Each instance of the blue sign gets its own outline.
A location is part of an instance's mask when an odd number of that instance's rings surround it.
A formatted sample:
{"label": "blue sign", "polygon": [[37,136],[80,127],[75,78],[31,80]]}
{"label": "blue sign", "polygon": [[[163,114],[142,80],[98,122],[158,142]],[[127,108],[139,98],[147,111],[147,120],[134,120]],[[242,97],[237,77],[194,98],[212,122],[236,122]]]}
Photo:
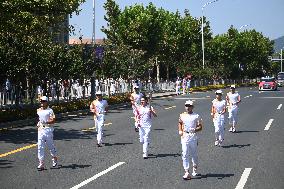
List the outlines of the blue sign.
{"label": "blue sign", "polygon": [[101,59],[103,58],[104,52],[104,48],[102,46],[98,46],[97,48],[96,46],[95,52],[96,58]]}

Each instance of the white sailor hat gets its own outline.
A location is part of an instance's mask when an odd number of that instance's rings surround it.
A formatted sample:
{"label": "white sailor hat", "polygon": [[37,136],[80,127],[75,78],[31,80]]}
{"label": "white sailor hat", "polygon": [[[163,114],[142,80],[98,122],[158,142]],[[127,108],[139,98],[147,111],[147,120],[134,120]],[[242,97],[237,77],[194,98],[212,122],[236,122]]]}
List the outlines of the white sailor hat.
{"label": "white sailor hat", "polygon": [[231,85],[230,87],[231,89],[235,89],[237,87],[235,85]]}
{"label": "white sailor hat", "polygon": [[136,85],[135,84],[134,89],[139,89],[139,87],[140,86]]}
{"label": "white sailor hat", "polygon": [[193,101],[189,100],[188,99],[185,103],[185,105],[189,105],[193,106]]}
{"label": "white sailor hat", "polygon": [[42,96],[40,99],[40,101],[48,101],[48,97],[46,96]]}
{"label": "white sailor hat", "polygon": [[101,91],[97,91],[96,94],[97,95],[102,95],[102,92]]}
{"label": "white sailor hat", "polygon": [[222,90],[218,90],[214,93],[217,94],[222,94]]}

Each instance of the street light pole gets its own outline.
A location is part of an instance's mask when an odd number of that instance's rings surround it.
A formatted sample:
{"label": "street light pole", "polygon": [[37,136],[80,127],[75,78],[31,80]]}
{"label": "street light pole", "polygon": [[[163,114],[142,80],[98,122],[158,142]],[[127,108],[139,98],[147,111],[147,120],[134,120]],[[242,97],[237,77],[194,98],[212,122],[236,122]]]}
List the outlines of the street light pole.
{"label": "street light pole", "polygon": [[282,57],[283,49],[281,49],[281,56],[280,54],[281,58],[281,71],[282,73],[282,69],[283,67],[282,63],[283,59],[282,61],[283,55]]}
{"label": "street light pole", "polygon": [[203,15],[204,12],[203,11],[206,6],[210,4],[218,1],[219,0],[216,0],[209,2],[203,5],[202,10],[202,25],[201,29],[202,35],[202,55],[203,59],[202,60],[203,64],[203,68],[204,70],[205,63],[205,59],[204,44],[204,34],[203,29],[204,31],[203,27],[204,29],[203,17],[204,13]]}
{"label": "street light pole", "polygon": [[205,61],[204,58],[205,60],[204,53],[204,40],[203,27],[203,7],[202,10],[202,58],[203,56],[202,60],[203,64],[203,68],[204,70],[204,65]]}
{"label": "street light pole", "polygon": [[[92,41],[93,50],[94,62],[92,63],[95,63],[96,55],[95,37],[95,0],[93,0],[93,26]],[[92,75],[91,78],[91,99],[93,100],[95,99],[96,89],[95,79],[96,75],[95,74],[95,70],[94,70]]]}
{"label": "street light pole", "polygon": [[92,44],[95,45],[95,0],[93,0],[93,26],[92,39]]}

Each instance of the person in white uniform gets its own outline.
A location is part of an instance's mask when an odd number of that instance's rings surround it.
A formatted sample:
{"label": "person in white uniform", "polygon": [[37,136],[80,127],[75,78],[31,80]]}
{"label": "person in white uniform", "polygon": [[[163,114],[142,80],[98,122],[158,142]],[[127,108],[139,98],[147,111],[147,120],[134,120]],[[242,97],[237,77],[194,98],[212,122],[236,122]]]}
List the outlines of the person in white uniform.
{"label": "person in white uniform", "polygon": [[179,95],[180,93],[181,81],[179,77],[178,77],[175,84],[176,90],[176,95]]}
{"label": "person in white uniform", "polygon": [[240,96],[235,90],[235,85],[231,85],[230,90],[232,90],[228,93],[227,94],[226,99],[228,106],[228,110],[229,116],[228,116],[230,128],[229,131],[232,132],[236,132],[237,117],[238,111],[238,105],[241,101],[241,97]]}
{"label": "person in white uniform", "polygon": [[193,111],[194,106],[193,105],[193,101],[189,100],[185,102],[185,108],[186,112],[180,114],[178,126],[179,134],[181,137],[182,153],[183,167],[185,171],[185,173],[183,177],[183,179],[188,180],[192,179],[191,178],[189,171],[189,167],[190,163],[189,158],[191,155],[191,160],[193,165],[193,169],[192,176],[197,176],[197,170],[198,162],[197,149],[198,141],[197,132],[198,132],[202,130],[202,120],[198,114],[194,112]]}
{"label": "person in white uniform", "polygon": [[152,106],[151,107],[148,105],[148,101],[147,97],[142,97],[141,100],[141,106],[140,106],[137,108],[138,112],[137,121],[138,119],[139,137],[140,141],[143,145],[143,158],[146,159],[148,158],[148,146],[150,142],[150,133],[152,124],[152,120],[153,116],[156,117],[158,117],[157,116],[156,112]]}
{"label": "person in white uniform", "polygon": [[40,98],[41,106],[37,111],[37,114],[39,118],[39,120],[37,124],[38,130],[38,154],[39,164],[37,168],[39,170],[44,170],[44,152],[45,142],[47,145],[49,150],[52,157],[52,166],[55,167],[57,166],[57,160],[56,151],[53,140],[53,133],[54,129],[52,125],[55,121],[55,115],[52,109],[48,107],[48,99],[45,95]]}
{"label": "person in white uniform", "polygon": [[102,98],[102,93],[101,91],[97,91],[96,94],[96,100],[93,101],[90,106],[90,111],[94,113],[94,117],[95,125],[97,132],[97,145],[98,147],[102,147],[102,130],[104,125],[105,117],[106,112],[107,114],[108,109],[108,105],[107,101]]}
{"label": "person in white uniform", "polygon": [[141,103],[141,99],[143,96],[143,94],[139,92],[139,86],[135,85],[134,88],[134,92],[131,94],[130,99],[132,106],[135,122],[134,127],[135,127],[135,131],[137,132],[139,131],[138,126],[138,113],[137,109],[140,105]]}
{"label": "person in white uniform", "polygon": [[214,93],[216,94],[216,98],[212,101],[211,114],[213,121],[215,129],[215,146],[221,146],[222,143],[224,139],[224,126],[225,122],[224,115],[226,112],[226,101],[222,99],[222,91],[220,90],[218,90]]}

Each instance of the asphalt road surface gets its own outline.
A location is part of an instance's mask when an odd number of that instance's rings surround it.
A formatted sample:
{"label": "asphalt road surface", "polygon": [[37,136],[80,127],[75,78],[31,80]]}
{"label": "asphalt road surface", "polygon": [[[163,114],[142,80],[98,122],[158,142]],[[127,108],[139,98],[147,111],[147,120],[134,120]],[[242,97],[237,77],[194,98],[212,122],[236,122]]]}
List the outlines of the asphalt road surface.
{"label": "asphalt road surface", "polygon": [[[214,147],[214,129],[210,113],[211,102],[215,96],[214,91],[194,94],[154,99],[152,104],[157,111],[158,117],[154,119],[151,134],[151,141],[149,151],[149,158],[145,160],[142,157],[142,146],[138,140],[138,136],[133,127],[134,122],[131,107],[125,106],[111,111],[107,115],[104,130],[103,147],[97,147],[93,120],[91,116],[71,115],[69,119],[58,121],[55,126],[54,137],[59,159],[59,167],[53,169],[51,165],[51,156],[46,149],[45,164],[46,169],[42,171],[37,171],[37,131],[34,125],[21,128],[14,128],[0,131],[0,189],[39,188],[53,189],[58,188],[99,188],[108,189],[119,188],[124,189],[128,188],[171,189],[175,188],[224,189],[244,188],[249,189],[284,189],[284,151],[283,147],[284,137],[284,106],[284,88],[274,91],[260,92],[255,88],[239,88],[238,90],[242,99],[239,110],[239,122],[236,133],[228,133],[228,124],[226,124],[225,140],[222,147]],[[198,147],[199,165],[198,172],[201,174],[188,181],[182,179],[184,172],[182,165],[180,139],[177,128],[179,114],[184,111],[184,102],[189,99],[196,101],[194,111],[202,116],[204,125],[203,129],[199,134],[199,143]],[[229,90],[223,90],[226,94]]]}

